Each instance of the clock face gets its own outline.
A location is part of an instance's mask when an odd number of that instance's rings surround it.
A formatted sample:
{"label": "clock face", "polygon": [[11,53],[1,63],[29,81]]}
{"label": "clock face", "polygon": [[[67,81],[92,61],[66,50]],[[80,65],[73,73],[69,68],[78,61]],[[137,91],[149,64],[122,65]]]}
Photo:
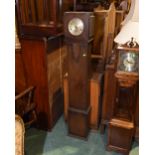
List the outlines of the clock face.
{"label": "clock face", "polygon": [[70,20],[68,24],[68,30],[72,35],[77,36],[81,35],[84,30],[84,25],[83,21],[79,18],[74,18]]}
{"label": "clock face", "polygon": [[119,57],[119,59],[118,70],[126,72],[138,72],[138,64],[139,62],[138,57],[138,53],[132,52],[121,51]]}

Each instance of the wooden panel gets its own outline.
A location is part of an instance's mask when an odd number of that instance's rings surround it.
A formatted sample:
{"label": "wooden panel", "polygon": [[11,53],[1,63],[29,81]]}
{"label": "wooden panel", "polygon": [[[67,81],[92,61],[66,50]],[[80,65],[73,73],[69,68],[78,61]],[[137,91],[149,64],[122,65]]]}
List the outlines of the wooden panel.
{"label": "wooden panel", "polygon": [[26,77],[24,69],[23,59],[22,58],[22,54],[20,50],[16,50],[15,55],[15,91],[18,93],[23,91],[26,87]]}
{"label": "wooden panel", "polygon": [[[90,123],[90,128],[95,130],[98,129],[99,123],[99,119],[101,111],[101,103],[102,99],[101,101],[102,93],[101,89],[103,74],[101,73],[94,73],[90,81],[90,101],[91,107],[90,120],[89,125]],[[66,76],[64,78],[64,87],[63,85],[64,89],[64,115],[66,122],[68,119],[68,115],[69,99],[68,82],[68,76],[66,73]]]}
{"label": "wooden panel", "polygon": [[67,52],[67,48],[64,44],[61,49],[62,50],[61,53],[61,57],[62,71],[62,80],[64,76],[68,71],[68,59]]}
{"label": "wooden panel", "polygon": [[[100,23],[100,24],[96,26],[98,27],[95,31],[97,32],[96,37],[94,44],[95,49],[94,54],[99,54],[103,57],[102,58],[106,60],[112,53],[113,45],[114,34],[115,28],[115,21],[116,11],[114,3],[112,3],[107,11],[103,7],[99,6],[93,10],[95,11],[94,12],[98,18],[98,23]],[[96,50],[98,49],[97,46],[99,46],[100,51]],[[102,26],[102,30],[101,28]]]}
{"label": "wooden panel", "polygon": [[100,7],[100,6],[94,9],[95,20],[94,25],[94,35],[93,48],[93,52],[91,53],[95,54],[100,55],[102,54],[102,51],[101,51],[103,48],[103,41],[104,31],[105,17],[104,12],[101,12],[102,9],[103,11],[103,7]]}
{"label": "wooden panel", "polygon": [[23,60],[25,65],[26,73],[27,77],[28,77],[27,81],[29,86],[34,85],[32,86],[36,86],[34,99],[36,104],[37,104],[37,109],[38,117],[40,128],[47,129],[51,129],[52,125],[51,122],[51,112],[49,111],[50,107],[49,106],[49,102],[48,98],[49,98],[48,94],[47,75],[46,53],[46,51],[44,45],[44,41],[42,40],[21,39],[21,43],[23,51]]}
{"label": "wooden panel", "polygon": [[102,125],[106,124],[111,118],[113,116],[115,99],[116,83],[116,78],[114,76],[115,70],[115,66],[114,64],[110,64],[106,66],[106,69],[104,79],[104,93],[103,98],[102,113],[102,117],[101,121]]}
{"label": "wooden panel", "polygon": [[91,110],[90,123],[90,127],[93,129],[98,129],[99,123],[99,119],[101,112],[101,104],[102,90],[101,92],[102,86],[103,74],[101,73],[94,73],[93,76],[90,81],[90,98]]}
{"label": "wooden panel", "polygon": [[[62,85],[61,80],[61,53],[60,48],[58,48],[54,50],[47,54],[47,68],[48,72],[47,73],[48,77],[48,81],[49,95],[49,99],[50,107],[52,107],[53,95]],[[60,47],[60,46],[61,45],[57,46]]]}
{"label": "wooden panel", "polygon": [[68,11],[73,11],[73,0],[63,0],[63,12]]}
{"label": "wooden panel", "polygon": [[[69,94],[71,94],[69,97],[69,106],[72,107],[83,110],[87,109],[89,105],[89,101],[90,97],[89,91],[90,87],[89,83],[90,78],[89,65],[90,52],[87,45],[81,45],[77,43],[73,43],[73,44],[68,46],[68,55],[69,59],[68,70],[69,90]],[[88,56],[83,56],[85,54]],[[82,69],[81,67],[82,65]],[[77,74],[78,72],[78,76]]]}
{"label": "wooden panel", "polygon": [[64,117],[67,122],[68,116],[68,110],[69,104],[68,106],[69,102],[69,97],[68,84],[68,80],[66,75],[64,78],[63,84],[64,94]]}
{"label": "wooden panel", "polygon": [[135,113],[135,137],[138,142],[139,140],[139,84],[138,86],[138,90],[137,99],[136,98],[137,102],[136,100]]}
{"label": "wooden panel", "polygon": [[61,58],[62,52],[61,48],[62,44],[61,35],[58,35],[58,36],[46,38],[46,37],[41,38],[31,37],[24,37],[21,39],[21,43],[23,51],[22,56],[23,56],[23,60],[25,67],[28,85],[31,86],[31,85],[36,86],[34,99],[37,105],[37,109],[38,119],[39,128],[47,130],[51,130],[54,125],[62,113],[63,111],[63,107],[62,76],[62,65]]}
{"label": "wooden panel", "polygon": [[69,125],[68,131],[70,136],[78,137],[79,138],[86,139],[88,135],[89,131],[89,127],[87,126],[89,126],[90,114],[90,109],[91,111],[90,107],[86,110],[88,111],[82,111],[75,109],[73,109],[69,108],[68,113],[68,127]]}
{"label": "wooden panel", "polygon": [[110,6],[108,11],[107,12],[107,17],[105,21],[104,33],[103,46],[104,44],[103,51],[104,55],[107,59],[112,53],[113,45],[114,34],[115,28],[115,18],[116,12],[114,3],[113,2]]}

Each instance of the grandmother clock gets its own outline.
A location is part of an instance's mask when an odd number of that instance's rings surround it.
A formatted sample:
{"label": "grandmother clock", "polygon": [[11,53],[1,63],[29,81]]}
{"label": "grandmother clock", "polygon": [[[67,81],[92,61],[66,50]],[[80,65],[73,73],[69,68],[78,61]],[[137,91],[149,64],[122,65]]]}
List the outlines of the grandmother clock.
{"label": "grandmother clock", "polygon": [[118,46],[116,50],[116,71],[115,76],[117,80],[116,89],[114,111],[113,116],[109,123],[108,138],[108,149],[116,150],[121,152],[124,153],[128,153],[130,149],[133,135],[134,133],[134,124],[136,107],[138,94],[139,66],[139,48],[137,43],[133,42],[133,38],[132,37],[131,41],[126,44],[122,46]]}
{"label": "grandmother clock", "polygon": [[68,85],[69,95],[68,122],[68,129],[69,135],[70,135],[86,139],[89,132],[89,120],[91,107],[90,106],[90,79],[91,75],[90,66],[90,57],[93,38],[93,25],[94,17],[93,13],[89,12],[66,12],[64,15],[64,29],[65,39],[67,47],[68,53]]}
{"label": "grandmother clock", "polygon": [[130,121],[133,119],[133,115],[134,105],[136,101],[136,90],[137,82],[139,78],[139,73],[138,75],[139,69],[139,49],[137,43],[136,43],[131,40],[131,42],[129,42],[124,46],[118,46],[117,49],[117,70],[115,74],[116,77],[118,81],[118,85],[116,93],[116,104],[115,113],[114,115],[121,117]]}

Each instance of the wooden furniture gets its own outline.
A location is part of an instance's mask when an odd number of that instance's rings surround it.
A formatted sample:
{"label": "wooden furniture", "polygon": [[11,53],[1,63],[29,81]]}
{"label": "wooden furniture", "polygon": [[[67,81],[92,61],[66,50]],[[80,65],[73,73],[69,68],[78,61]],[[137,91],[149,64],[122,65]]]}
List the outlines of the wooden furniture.
{"label": "wooden furniture", "polygon": [[62,43],[62,39],[61,35],[56,35],[58,36],[45,37],[41,37],[23,36],[21,39],[22,54],[23,62],[25,67],[25,71],[27,79],[27,86],[31,86],[31,85],[35,86],[34,102],[36,103],[36,109],[38,116],[38,128],[40,128],[46,130],[51,130],[54,125],[62,113],[63,109],[63,93],[61,87],[62,89],[62,64],[61,64],[63,61],[61,56],[62,54],[62,49],[61,51]]}
{"label": "wooden furniture", "polygon": [[134,117],[134,113],[136,108],[137,98],[138,92],[137,83],[139,79],[139,73],[138,75],[139,69],[139,47],[135,46],[134,48],[134,44],[131,39],[131,42],[121,46],[117,46],[117,50],[116,52],[117,56],[116,61],[117,63],[115,77],[116,77],[118,86],[117,85],[117,90],[115,98],[116,98],[115,103],[115,111],[114,115],[121,115],[119,116],[130,121],[131,120],[132,121],[135,116]]}
{"label": "wooden furniture", "polygon": [[93,75],[90,81],[90,101],[91,107],[90,124],[90,128],[94,130],[97,130],[100,124],[101,110],[102,104],[103,90],[102,92],[103,82],[103,73],[93,73]]}
{"label": "wooden furniture", "polygon": [[43,36],[49,36],[58,34],[58,33],[62,32],[63,28],[62,22],[63,18],[63,12],[69,9],[73,4],[73,2],[72,1],[68,2],[68,0],[39,0],[37,1],[33,0],[29,1],[25,0],[16,0],[16,9],[17,13],[18,25],[20,35],[24,35]]}
{"label": "wooden furniture", "polygon": [[14,32],[16,32],[15,41],[15,92],[18,93],[23,91],[26,87],[26,78],[23,61],[22,57],[22,53],[21,46],[17,33],[17,31]]}
{"label": "wooden furniture", "polygon": [[[91,107],[90,120],[89,125],[92,130],[97,130],[99,126],[100,123],[101,111],[102,95],[103,91],[102,93],[103,77],[103,73],[94,73],[90,80],[90,103]],[[68,82],[68,77],[67,74],[64,78],[64,117],[67,122],[68,120],[68,115],[69,99]]]}
{"label": "wooden furniture", "polygon": [[127,155],[129,154],[129,150],[131,149],[132,138],[134,130],[134,124],[133,122],[121,120],[121,119],[114,118],[112,119],[111,119],[109,123],[108,136],[108,141],[107,148],[110,152],[110,150],[114,150],[118,152],[120,152]]}
{"label": "wooden furniture", "polygon": [[19,115],[15,115],[15,154],[18,155],[24,155],[24,144],[25,130],[24,123],[22,119]]}
{"label": "wooden furniture", "polygon": [[19,88],[18,93],[32,85],[36,87],[34,96],[34,100],[36,104],[36,109],[38,116],[38,127],[47,130],[51,130],[57,120],[62,113],[63,109],[63,97],[62,86],[63,68],[62,64],[64,59],[63,42],[62,44],[63,36],[62,38],[63,27],[62,22],[63,12],[70,10],[73,5],[73,1],[65,0],[39,0],[37,1],[33,0],[29,1],[25,0],[16,0],[16,21],[18,32],[19,38],[21,42],[21,52],[16,53],[16,86]]}
{"label": "wooden furniture", "polygon": [[[101,123],[102,125],[102,129],[104,129],[105,125],[109,122],[113,115],[115,110],[115,106],[116,102],[118,102],[119,95],[118,91],[120,84],[118,82],[117,78],[115,76],[116,69],[117,65],[116,66],[117,62],[116,55],[115,52],[106,66],[105,72],[104,83],[104,94],[103,98],[102,115]],[[134,93],[135,92],[131,98],[133,97],[136,103],[135,105],[134,103],[134,120],[136,117],[137,123],[135,124],[138,124],[138,90],[138,85],[137,81],[134,86],[133,89]],[[130,82],[130,78],[129,76],[125,76],[127,77],[126,81],[128,78]],[[137,105],[137,109],[136,107]],[[130,90],[129,91],[130,93]]]}
{"label": "wooden furniture", "polygon": [[36,106],[35,102],[33,100],[34,91],[34,87],[30,87],[28,88],[15,96],[15,113],[22,117],[24,121],[25,127],[27,127],[37,122]]}
{"label": "wooden furniture", "polygon": [[113,47],[114,33],[115,29],[115,25],[116,11],[114,3],[111,3],[111,4],[108,10],[105,10],[97,11],[105,17],[105,21],[104,25],[103,29],[104,27],[103,33],[104,33],[103,37],[103,41],[102,52],[101,54],[105,60],[106,62],[107,60],[110,56],[111,56]]}
{"label": "wooden furniture", "polygon": [[[138,92],[137,91],[138,96],[137,94],[136,108],[134,113],[135,117],[135,121],[134,119],[135,125],[135,133],[134,134],[135,140],[139,142],[139,89],[137,90]],[[137,87],[139,88],[139,83]]]}
{"label": "wooden furniture", "polygon": [[136,112],[135,114],[137,101],[138,91],[138,84],[139,58],[139,54],[138,56],[139,49],[136,43],[135,42],[134,44],[133,39],[124,45],[118,45],[116,49],[116,56],[115,77],[117,82],[116,83],[116,90],[114,95],[114,99],[113,104],[114,102],[113,114],[111,118],[109,123],[108,134],[109,139],[108,143],[107,148],[111,150],[115,150],[123,153],[128,154],[130,150],[131,146],[132,139],[134,135]]}
{"label": "wooden furniture", "polygon": [[[92,56],[92,62],[96,61],[97,60],[98,62],[97,67],[96,65],[97,71],[98,71],[103,73],[105,69],[105,65],[112,54],[113,50],[113,44],[115,29],[116,12],[115,7],[113,2],[107,10],[103,7],[104,6],[98,5],[98,7],[94,8],[95,21],[94,28],[95,26],[94,33],[94,38]],[[95,58],[96,60],[94,60]]]}
{"label": "wooden furniture", "polygon": [[102,56],[104,60],[104,61],[108,59],[109,55],[110,57],[113,49],[114,42],[113,44],[114,37],[119,33],[121,27],[121,23],[123,20],[125,15],[124,11],[120,10],[116,10],[115,7],[114,3],[111,3],[110,7],[107,9],[106,10],[103,6],[99,5],[95,8],[94,7],[95,23],[94,27],[95,27],[93,47],[93,54]]}
{"label": "wooden furniture", "polygon": [[115,55],[112,55],[108,63],[106,64],[104,78],[104,88],[103,93],[104,91],[103,100],[102,108],[101,125],[101,132],[104,132],[104,130],[106,126],[109,122],[112,116],[113,116],[114,108],[114,104],[116,89],[116,79],[114,75],[115,73]]}
{"label": "wooden furniture", "polygon": [[89,83],[91,75],[90,68],[90,59],[91,49],[93,38],[93,25],[94,17],[92,13],[90,12],[66,12],[64,15],[64,26],[65,40],[67,48],[68,56],[68,92],[69,96],[68,101],[69,101],[68,116],[68,129],[69,135],[73,135],[77,137],[83,138],[87,138],[89,131],[89,120],[91,108],[90,103],[90,83]]}
{"label": "wooden furniture", "polygon": [[115,36],[119,33],[121,28],[121,24],[123,21],[125,17],[125,12],[122,10],[116,10],[116,14],[115,23],[115,31],[114,36]]}

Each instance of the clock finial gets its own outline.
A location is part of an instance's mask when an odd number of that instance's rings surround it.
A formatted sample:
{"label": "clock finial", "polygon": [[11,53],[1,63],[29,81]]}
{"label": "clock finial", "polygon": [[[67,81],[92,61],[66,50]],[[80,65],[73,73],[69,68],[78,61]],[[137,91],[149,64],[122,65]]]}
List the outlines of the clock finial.
{"label": "clock finial", "polygon": [[131,37],[131,39],[128,43],[127,41],[127,46],[131,48],[135,47],[137,45],[136,40],[135,42],[133,37]]}

